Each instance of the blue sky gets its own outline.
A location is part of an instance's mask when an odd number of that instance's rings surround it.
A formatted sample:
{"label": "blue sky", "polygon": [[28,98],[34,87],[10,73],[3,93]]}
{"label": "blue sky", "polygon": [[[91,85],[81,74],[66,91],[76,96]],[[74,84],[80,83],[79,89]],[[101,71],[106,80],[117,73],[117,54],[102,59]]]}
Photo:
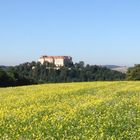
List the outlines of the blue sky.
{"label": "blue sky", "polygon": [[73,57],[74,62],[77,62],[81,60],[91,64],[99,64],[132,65],[140,62],[140,54],[139,56],[140,48],[140,0],[0,0],[0,65],[14,65],[28,61],[36,60],[42,55],[69,55]]}

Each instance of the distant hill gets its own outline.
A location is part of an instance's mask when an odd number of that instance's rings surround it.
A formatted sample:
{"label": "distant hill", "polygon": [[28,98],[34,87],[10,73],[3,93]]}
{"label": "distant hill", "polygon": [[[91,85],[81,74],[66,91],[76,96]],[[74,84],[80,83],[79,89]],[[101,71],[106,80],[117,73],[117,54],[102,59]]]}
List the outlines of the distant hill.
{"label": "distant hill", "polygon": [[124,66],[119,66],[121,67],[112,68],[111,70],[120,71],[118,72],[126,73],[128,69],[128,67]]}
{"label": "distant hill", "polygon": [[120,71],[118,72],[126,73],[129,67],[125,66],[121,66],[113,65],[103,65],[103,67],[105,67],[115,71]]}
{"label": "distant hill", "polygon": [[114,65],[113,65],[104,65],[102,66],[110,69],[121,67],[120,66]]}

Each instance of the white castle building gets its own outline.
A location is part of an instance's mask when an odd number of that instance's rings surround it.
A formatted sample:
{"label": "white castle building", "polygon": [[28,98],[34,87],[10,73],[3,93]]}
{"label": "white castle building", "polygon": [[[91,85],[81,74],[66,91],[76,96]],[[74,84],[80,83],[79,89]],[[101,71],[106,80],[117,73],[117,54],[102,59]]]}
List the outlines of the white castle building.
{"label": "white castle building", "polygon": [[68,56],[41,56],[38,61],[42,64],[45,62],[53,63],[54,64],[58,67],[63,66],[67,63],[72,63],[72,57]]}

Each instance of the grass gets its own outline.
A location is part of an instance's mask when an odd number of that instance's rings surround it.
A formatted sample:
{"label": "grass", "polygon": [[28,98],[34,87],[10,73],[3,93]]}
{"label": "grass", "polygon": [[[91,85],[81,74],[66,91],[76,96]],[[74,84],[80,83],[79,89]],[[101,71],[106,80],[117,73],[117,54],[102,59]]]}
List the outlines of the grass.
{"label": "grass", "polygon": [[125,140],[130,139],[135,140],[140,139],[140,82],[90,82],[88,83],[79,83],[57,84],[40,85],[34,86],[29,86],[9,88],[0,88],[0,140],[10,140],[16,139],[21,140],[28,139],[49,140],[58,139],[82,140],[80,139],[87,140],[91,139],[96,140],[120,140],[124,139]]}

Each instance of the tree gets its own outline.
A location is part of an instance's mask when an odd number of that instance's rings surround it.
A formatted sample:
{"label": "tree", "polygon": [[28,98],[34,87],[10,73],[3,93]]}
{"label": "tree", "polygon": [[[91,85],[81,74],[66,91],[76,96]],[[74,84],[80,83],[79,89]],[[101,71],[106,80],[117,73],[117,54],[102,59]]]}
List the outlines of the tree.
{"label": "tree", "polygon": [[7,86],[14,85],[15,83],[14,78],[10,77],[3,69],[0,69],[0,86],[4,87]]}
{"label": "tree", "polygon": [[99,66],[95,65],[89,65],[89,64],[85,66],[84,62],[83,61],[79,61],[81,62],[74,64],[61,67],[57,68],[54,64],[46,63],[42,64],[38,62],[33,62],[29,63],[29,62],[22,64],[19,65],[8,70],[7,71],[8,75],[13,78],[16,82],[16,85],[21,85],[38,83],[47,83],[66,82],[73,82],[92,81],[105,81],[120,80],[124,80],[125,78],[125,74],[115,71],[113,71],[104,67]]}
{"label": "tree", "polygon": [[129,80],[140,80],[140,64],[138,64],[133,67],[129,68],[126,75],[126,79]]}
{"label": "tree", "polygon": [[79,69],[83,69],[85,64],[84,63],[83,61],[78,62],[80,63],[75,63],[75,67]]}

